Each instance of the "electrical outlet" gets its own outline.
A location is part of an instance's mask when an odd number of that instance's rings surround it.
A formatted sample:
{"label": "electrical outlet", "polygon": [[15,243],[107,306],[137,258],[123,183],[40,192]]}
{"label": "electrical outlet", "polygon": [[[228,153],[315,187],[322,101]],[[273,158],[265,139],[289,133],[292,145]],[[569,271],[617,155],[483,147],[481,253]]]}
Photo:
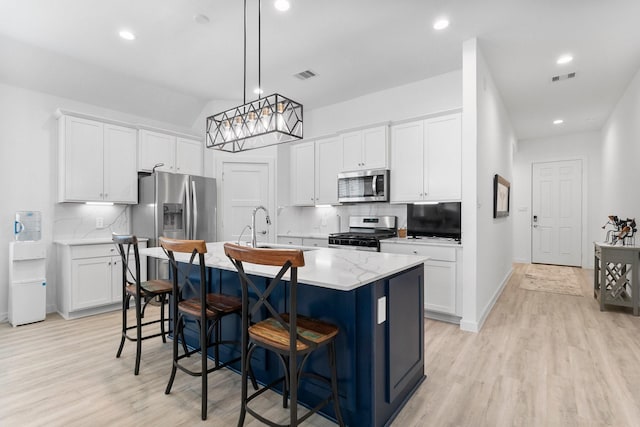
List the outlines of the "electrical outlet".
{"label": "electrical outlet", "polygon": [[99,229],[103,229],[104,227],[104,219],[101,217],[97,217],[96,220],[96,228]]}

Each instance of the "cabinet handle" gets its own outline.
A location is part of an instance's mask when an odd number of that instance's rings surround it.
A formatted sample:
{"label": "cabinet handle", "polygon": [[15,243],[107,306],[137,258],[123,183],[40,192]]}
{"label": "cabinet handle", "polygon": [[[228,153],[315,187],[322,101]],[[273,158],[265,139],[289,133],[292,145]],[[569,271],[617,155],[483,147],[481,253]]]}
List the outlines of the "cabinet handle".
{"label": "cabinet handle", "polygon": [[111,264],[111,262],[108,262],[109,267]]}
{"label": "cabinet handle", "polygon": [[108,198],[108,193],[105,193],[104,196],[104,198]]}
{"label": "cabinet handle", "polygon": [[113,252],[116,250],[113,248],[111,248],[110,251]]}
{"label": "cabinet handle", "polygon": [[414,255],[415,254],[417,254],[419,253],[415,250],[413,250]]}

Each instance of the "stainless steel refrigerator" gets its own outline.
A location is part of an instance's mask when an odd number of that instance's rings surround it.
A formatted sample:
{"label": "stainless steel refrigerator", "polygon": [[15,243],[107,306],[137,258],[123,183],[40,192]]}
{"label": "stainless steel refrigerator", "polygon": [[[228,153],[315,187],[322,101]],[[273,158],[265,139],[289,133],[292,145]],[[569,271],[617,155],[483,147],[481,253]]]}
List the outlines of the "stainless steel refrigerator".
{"label": "stainless steel refrigerator", "polygon": [[[216,241],[216,179],[202,177],[162,172],[154,172],[153,174],[139,177],[139,203],[132,208],[132,227],[133,233],[140,238],[145,237],[149,239],[148,247],[159,246],[158,239],[160,236],[179,239],[200,239],[209,242]],[[148,266],[148,278],[168,278],[168,263],[149,260]]]}

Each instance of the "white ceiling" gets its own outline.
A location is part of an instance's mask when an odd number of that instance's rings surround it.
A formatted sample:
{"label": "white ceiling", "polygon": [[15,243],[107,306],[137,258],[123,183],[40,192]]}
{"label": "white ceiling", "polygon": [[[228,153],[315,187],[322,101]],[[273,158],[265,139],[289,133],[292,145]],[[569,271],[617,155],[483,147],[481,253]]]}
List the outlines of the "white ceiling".
{"label": "white ceiling", "polygon": [[[599,129],[640,65],[639,0],[291,0],[291,9],[284,13],[274,10],[271,0],[262,0],[262,83],[266,93],[279,92],[302,103],[308,110],[461,68],[461,42],[477,36],[520,139]],[[242,0],[0,0],[0,81],[188,126],[210,99],[242,99]],[[255,98],[251,90],[257,86],[256,16],[257,0],[249,0],[248,99]],[[450,18],[451,26],[440,33],[432,29],[432,22],[442,14]],[[120,39],[117,32],[126,26],[138,36],[132,43]],[[577,78],[552,84],[550,76],[576,71]],[[307,81],[297,80],[292,74],[311,69],[319,75]],[[573,64],[557,66],[555,60],[562,53],[574,54]],[[211,21],[207,24],[195,23],[193,16],[204,13]],[[551,121],[557,117],[566,120],[562,126],[552,126]]]}

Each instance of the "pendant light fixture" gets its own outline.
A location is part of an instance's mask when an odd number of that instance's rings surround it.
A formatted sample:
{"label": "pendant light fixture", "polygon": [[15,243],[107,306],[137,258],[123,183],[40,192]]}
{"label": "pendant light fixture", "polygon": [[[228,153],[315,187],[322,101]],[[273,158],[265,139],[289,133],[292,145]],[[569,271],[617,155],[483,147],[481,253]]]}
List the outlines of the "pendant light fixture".
{"label": "pendant light fixture", "polygon": [[260,55],[261,57],[261,0],[258,0],[258,89],[258,99],[248,102],[246,98],[247,68],[247,1],[244,0],[244,72],[243,105],[222,112],[207,118],[206,133],[206,147],[228,152],[239,152],[302,139],[303,135],[303,106],[296,102],[277,93],[266,96],[262,96]]}

